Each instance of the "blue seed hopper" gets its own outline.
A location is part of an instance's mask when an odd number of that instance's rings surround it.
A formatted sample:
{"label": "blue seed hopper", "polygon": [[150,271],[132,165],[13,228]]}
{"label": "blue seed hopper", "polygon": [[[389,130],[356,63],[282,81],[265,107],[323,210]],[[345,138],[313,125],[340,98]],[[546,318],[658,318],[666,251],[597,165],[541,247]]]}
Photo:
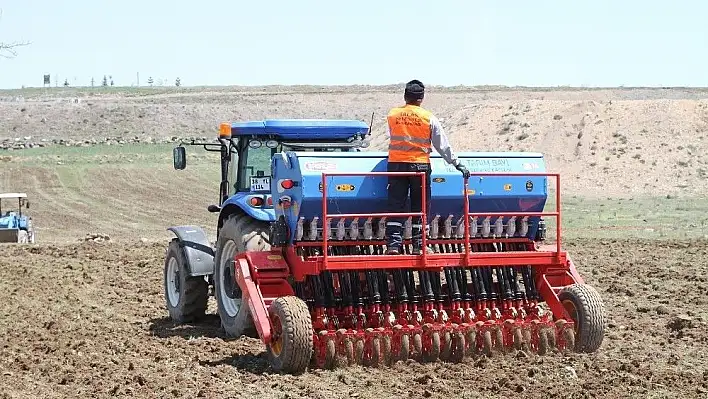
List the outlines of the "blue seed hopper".
{"label": "blue seed hopper", "polygon": [[[344,173],[387,172],[387,154],[382,152],[287,153],[274,155],[271,189],[277,219],[283,215],[290,232],[290,242],[321,239],[322,221],[322,173]],[[470,212],[542,212],[547,199],[547,176],[474,176],[475,172],[542,173],[546,171],[543,155],[539,153],[517,153],[465,152],[457,155],[471,172],[468,191],[470,198]],[[431,206],[428,218],[430,237],[462,237],[464,232],[463,207],[463,176],[437,154],[432,155]],[[411,212],[408,203],[406,209],[387,210],[387,176],[327,176],[327,213],[331,215],[353,213]],[[478,237],[536,237],[540,218],[532,217],[525,219],[495,218],[479,217],[471,221],[471,232]],[[383,220],[346,220],[334,217],[330,225],[330,239],[341,240],[383,238]],[[410,236],[410,219],[407,225],[406,236]],[[351,227],[356,221],[356,229]]]}

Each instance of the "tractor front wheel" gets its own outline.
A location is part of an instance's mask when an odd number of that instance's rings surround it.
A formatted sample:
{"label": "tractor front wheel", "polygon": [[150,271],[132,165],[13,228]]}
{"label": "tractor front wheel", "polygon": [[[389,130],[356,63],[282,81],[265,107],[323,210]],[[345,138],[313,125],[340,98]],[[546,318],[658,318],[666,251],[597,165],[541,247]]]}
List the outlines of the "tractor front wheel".
{"label": "tractor front wheel", "polygon": [[208,298],[208,284],[202,276],[195,277],[189,276],[186,259],[177,239],[173,239],[170,243],[167,250],[164,268],[164,290],[166,303],[169,314],[172,320],[178,323],[182,323],[192,321],[203,316],[207,308]]}
{"label": "tractor front wheel", "polygon": [[313,355],[313,328],[308,308],[304,301],[294,296],[278,297],[269,307],[269,316],[272,336],[271,341],[267,346],[267,353],[270,364],[275,371],[292,374],[298,374],[304,372]]}
{"label": "tractor front wheel", "polygon": [[596,351],[602,343],[607,322],[603,303],[598,292],[593,287],[583,284],[574,284],[565,287],[559,292],[558,297],[563,307],[570,316],[574,323],[574,339],[575,343],[574,348],[576,352],[584,352],[588,353]]}
{"label": "tractor front wheel", "polygon": [[219,236],[216,245],[214,283],[214,295],[216,299],[218,312],[222,326],[227,336],[237,338],[243,335],[256,338],[258,335],[248,306],[242,306],[242,292],[234,277],[234,257],[239,253],[250,251],[265,251],[270,249],[269,238],[269,225],[264,222],[258,221],[245,214],[238,213],[229,216],[225,221],[219,232]]}

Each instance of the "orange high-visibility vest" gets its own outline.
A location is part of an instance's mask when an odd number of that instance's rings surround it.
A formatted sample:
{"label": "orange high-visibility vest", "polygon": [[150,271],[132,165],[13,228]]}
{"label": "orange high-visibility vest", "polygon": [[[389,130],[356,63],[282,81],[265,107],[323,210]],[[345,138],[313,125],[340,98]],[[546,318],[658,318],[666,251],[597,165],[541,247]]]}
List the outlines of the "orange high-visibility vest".
{"label": "orange high-visibility vest", "polygon": [[389,155],[388,162],[394,162],[421,163],[429,163],[431,148],[431,133],[430,122],[432,113],[418,106],[408,104],[402,107],[392,108],[387,117],[390,133]]}

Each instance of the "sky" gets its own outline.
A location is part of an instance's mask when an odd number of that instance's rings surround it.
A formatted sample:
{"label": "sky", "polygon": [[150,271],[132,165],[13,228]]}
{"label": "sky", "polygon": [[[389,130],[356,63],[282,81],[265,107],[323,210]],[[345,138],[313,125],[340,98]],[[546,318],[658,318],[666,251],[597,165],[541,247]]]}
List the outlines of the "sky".
{"label": "sky", "polygon": [[172,86],[178,76],[183,86],[213,85],[328,84],[395,84],[418,78],[428,85],[617,86],[708,86],[708,0],[613,0],[510,0],[504,1],[456,0],[359,0],[355,1],[157,0],[0,0],[0,42],[30,41],[31,45],[19,48],[15,59],[0,58],[0,88],[42,87],[44,74],[73,86],[99,85],[104,75],[111,75],[117,86],[137,85],[146,86],[148,77]]}

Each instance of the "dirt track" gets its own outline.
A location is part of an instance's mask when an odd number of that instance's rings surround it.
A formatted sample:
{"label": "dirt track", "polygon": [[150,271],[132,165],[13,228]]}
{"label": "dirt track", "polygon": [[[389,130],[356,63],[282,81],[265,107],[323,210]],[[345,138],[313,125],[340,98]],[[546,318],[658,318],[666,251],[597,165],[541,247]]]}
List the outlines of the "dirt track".
{"label": "dirt track", "polygon": [[542,357],[514,354],[499,358],[468,359],[462,364],[398,364],[389,369],[351,368],[344,371],[313,371],[301,376],[273,375],[268,368],[260,342],[252,340],[223,341],[217,316],[211,315],[202,324],[173,329],[163,305],[162,269],[165,244],[136,244],[132,246],[91,243],[70,246],[8,247],[6,256],[0,257],[0,397],[102,397],[119,396],[152,397],[331,398],[347,397],[370,398],[395,397],[468,398],[524,396],[533,398],[564,397],[708,397],[708,284],[707,271],[708,241],[657,243],[603,241],[599,242],[574,242],[566,245],[587,282],[595,286],[603,296],[611,320],[606,338],[598,354]]}

